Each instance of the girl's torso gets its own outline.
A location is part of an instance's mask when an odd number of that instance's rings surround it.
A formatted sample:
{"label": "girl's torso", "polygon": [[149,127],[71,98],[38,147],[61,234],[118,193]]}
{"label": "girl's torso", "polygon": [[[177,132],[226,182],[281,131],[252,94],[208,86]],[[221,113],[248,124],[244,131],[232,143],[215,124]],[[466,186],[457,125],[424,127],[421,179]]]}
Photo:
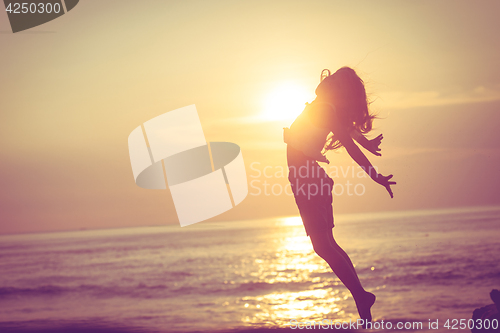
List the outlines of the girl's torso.
{"label": "girl's torso", "polygon": [[330,113],[335,109],[331,104],[313,102],[307,105],[303,112],[298,116],[289,128],[284,128],[284,140],[286,144],[294,149],[289,149],[287,154],[290,165],[291,160],[305,159],[299,154],[293,152],[297,151],[301,152],[305,158],[317,161],[329,163],[324,155],[323,151],[328,135],[331,131],[327,125],[329,121],[320,115],[324,114],[323,110]]}

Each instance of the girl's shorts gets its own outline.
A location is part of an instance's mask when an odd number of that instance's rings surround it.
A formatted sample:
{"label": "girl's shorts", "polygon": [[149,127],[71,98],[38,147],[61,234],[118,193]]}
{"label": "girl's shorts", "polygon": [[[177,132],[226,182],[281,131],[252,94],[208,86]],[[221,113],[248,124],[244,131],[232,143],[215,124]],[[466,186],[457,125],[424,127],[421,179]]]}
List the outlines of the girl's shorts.
{"label": "girl's shorts", "polygon": [[[334,182],[326,173],[322,167],[315,161],[307,158],[300,152],[290,147],[288,151],[289,174],[288,179],[289,179],[294,195],[307,235],[318,233],[330,232],[334,226],[333,209],[332,205],[333,201],[332,192]],[[304,158],[299,159],[295,158],[291,158],[290,153],[301,154]]]}

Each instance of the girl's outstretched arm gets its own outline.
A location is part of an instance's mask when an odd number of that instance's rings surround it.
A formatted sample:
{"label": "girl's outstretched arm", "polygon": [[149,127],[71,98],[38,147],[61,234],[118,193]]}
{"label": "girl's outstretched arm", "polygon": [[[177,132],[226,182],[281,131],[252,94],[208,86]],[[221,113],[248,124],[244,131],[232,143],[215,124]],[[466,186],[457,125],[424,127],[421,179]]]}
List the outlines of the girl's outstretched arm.
{"label": "girl's outstretched arm", "polygon": [[397,183],[389,180],[394,176],[393,175],[385,176],[379,174],[357,145],[355,144],[350,135],[349,135],[341,130],[337,130],[336,132],[339,139],[342,144],[346,149],[348,153],[353,159],[374,181],[383,186],[384,186],[393,199],[393,193],[391,187]]}
{"label": "girl's outstretched arm", "polygon": [[380,145],[382,138],[383,140],[383,135],[381,134],[375,138],[371,140],[369,140],[361,133],[355,129],[351,131],[351,137],[355,140],[362,146],[373,154],[377,156],[381,156],[379,145]]}

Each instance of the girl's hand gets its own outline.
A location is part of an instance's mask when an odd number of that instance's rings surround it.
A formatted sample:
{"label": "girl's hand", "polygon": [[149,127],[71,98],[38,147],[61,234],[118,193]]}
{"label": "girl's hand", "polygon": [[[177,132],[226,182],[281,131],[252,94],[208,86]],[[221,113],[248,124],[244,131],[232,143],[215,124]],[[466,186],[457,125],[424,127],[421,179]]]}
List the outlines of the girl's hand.
{"label": "girl's hand", "polygon": [[393,197],[393,193],[391,189],[391,185],[395,185],[397,183],[389,180],[393,177],[393,175],[385,176],[379,174],[378,173],[374,180],[376,182],[381,185],[385,187],[392,199]]}
{"label": "girl's hand", "polygon": [[381,140],[383,139],[383,135],[381,134],[375,138],[371,140],[368,140],[368,144],[365,148],[372,153],[377,156],[381,156],[379,145],[381,144]]}

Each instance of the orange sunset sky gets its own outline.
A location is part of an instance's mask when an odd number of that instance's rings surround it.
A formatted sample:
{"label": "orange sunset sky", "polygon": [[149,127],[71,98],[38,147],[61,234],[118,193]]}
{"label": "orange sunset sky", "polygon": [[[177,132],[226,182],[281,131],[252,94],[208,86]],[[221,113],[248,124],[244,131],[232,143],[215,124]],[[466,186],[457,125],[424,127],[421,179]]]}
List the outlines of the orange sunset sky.
{"label": "orange sunset sky", "polygon": [[[71,12],[45,24],[13,35],[2,2],[0,21],[0,233],[11,233],[173,224],[178,223],[172,200],[168,191],[141,189],[134,182],[127,147],[128,134],[136,127],[157,115],[195,103],[207,141],[230,141],[241,146],[250,185],[248,197],[235,208],[211,220],[235,220],[298,215],[293,196],[275,194],[287,184],[285,146],[282,140],[282,127],[289,126],[305,102],[312,101],[322,68],[353,67],[365,81],[373,112],[378,114],[371,138],[383,132],[382,157],[368,156],[383,174],[394,174],[394,200],[378,185],[351,172],[353,166],[345,152],[329,152],[328,157],[340,171],[335,183],[363,184],[364,195],[336,195],[334,207],[336,213],[392,211],[499,205],[500,201],[499,151],[500,99],[500,37],[500,1],[226,1],[82,0]],[[264,180],[276,191],[265,196]]]}

